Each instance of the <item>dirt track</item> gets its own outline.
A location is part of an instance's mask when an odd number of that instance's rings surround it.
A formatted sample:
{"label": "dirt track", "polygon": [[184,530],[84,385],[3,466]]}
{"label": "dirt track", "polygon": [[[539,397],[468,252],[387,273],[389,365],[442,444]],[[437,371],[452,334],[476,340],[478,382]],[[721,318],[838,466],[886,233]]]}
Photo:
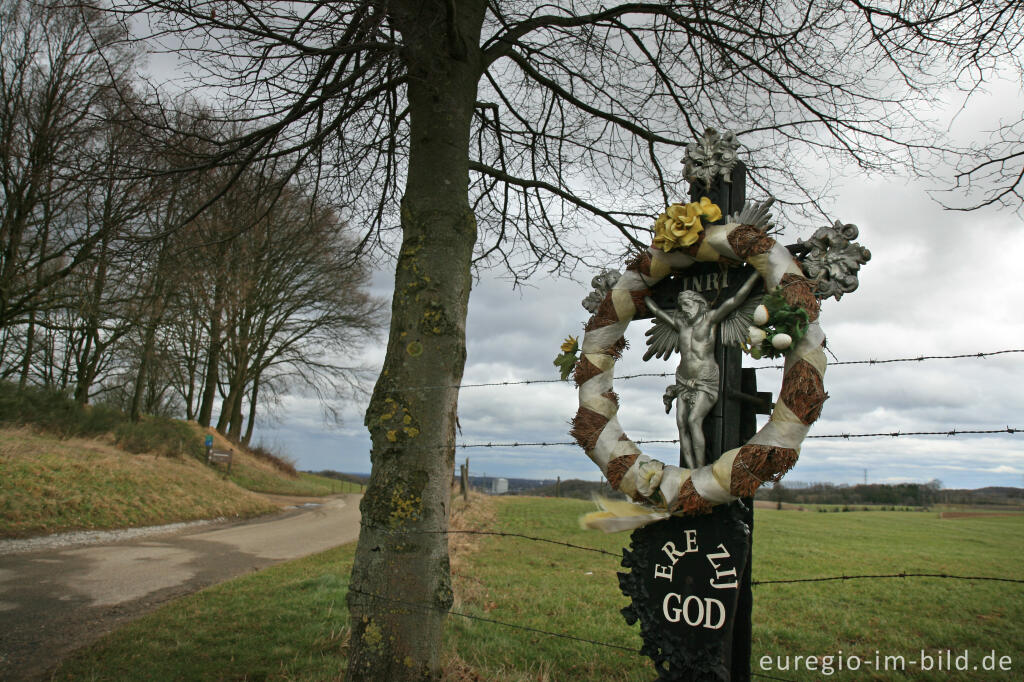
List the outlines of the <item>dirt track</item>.
{"label": "dirt track", "polygon": [[[358,495],[340,495],[320,499],[321,505],[294,509],[269,518],[202,528],[111,544],[92,545],[0,555],[0,680],[40,680],[68,653],[95,640],[121,624],[150,611],[165,602],[222,581],[280,562],[318,552],[357,539],[359,524]],[[280,502],[302,503],[297,498]]]}

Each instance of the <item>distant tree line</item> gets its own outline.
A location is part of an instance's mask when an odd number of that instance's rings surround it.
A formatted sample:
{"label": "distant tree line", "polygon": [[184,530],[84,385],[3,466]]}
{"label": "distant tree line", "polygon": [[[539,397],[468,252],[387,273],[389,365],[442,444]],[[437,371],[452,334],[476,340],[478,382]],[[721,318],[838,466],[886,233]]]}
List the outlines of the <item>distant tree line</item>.
{"label": "distant tree line", "polygon": [[136,81],[140,57],[112,17],[87,4],[0,0],[0,379],[22,386],[39,386],[64,392],[80,403],[101,402],[121,408],[137,420],[144,413],[188,417],[243,442],[250,441],[258,412],[289,391],[310,391],[328,406],[360,387],[361,372],[347,360],[381,328],[380,305],[365,293],[370,271],[354,257],[357,245],[335,207],[302,190],[296,177],[279,169],[292,165],[287,153],[242,170],[195,165],[196,155],[216,153],[222,141],[245,131],[238,123],[229,128],[185,96],[169,100]]}
{"label": "distant tree line", "polygon": [[941,481],[934,479],[926,483],[866,484],[851,485],[827,483],[788,485],[783,481],[770,486],[765,486],[758,490],[757,498],[780,502],[805,504],[927,506],[938,504],[962,504],[1021,505],[1024,501],[1024,490],[1017,488],[984,488],[976,490],[945,489]]}

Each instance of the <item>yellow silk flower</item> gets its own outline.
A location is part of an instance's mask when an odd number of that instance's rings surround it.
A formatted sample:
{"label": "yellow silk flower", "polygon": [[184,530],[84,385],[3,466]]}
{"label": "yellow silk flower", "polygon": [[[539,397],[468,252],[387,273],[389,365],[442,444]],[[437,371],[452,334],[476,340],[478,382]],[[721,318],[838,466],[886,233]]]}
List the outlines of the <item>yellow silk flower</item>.
{"label": "yellow silk flower", "polygon": [[575,353],[578,348],[578,342],[577,337],[569,335],[561,345],[561,350],[566,353]]}
{"label": "yellow silk flower", "polygon": [[655,234],[653,245],[667,252],[675,249],[689,246],[696,242],[703,229],[701,218],[714,222],[720,219],[722,215],[721,209],[706,197],[702,197],[699,202],[684,204],[675,203],[668,207],[658,218],[655,225]]}

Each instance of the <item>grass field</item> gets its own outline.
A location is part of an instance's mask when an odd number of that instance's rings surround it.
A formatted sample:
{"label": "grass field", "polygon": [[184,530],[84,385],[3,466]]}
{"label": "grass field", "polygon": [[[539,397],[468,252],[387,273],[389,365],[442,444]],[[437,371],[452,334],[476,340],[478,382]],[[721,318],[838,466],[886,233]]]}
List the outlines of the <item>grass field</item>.
{"label": "grass field", "polygon": [[[346,627],[345,595],[353,548],[348,546],[242,578],[180,600],[123,629],[65,663],[56,679],[120,680],[201,679],[340,679],[345,663]],[[822,673],[779,670],[776,656],[859,656],[865,659],[897,655],[916,662],[923,648],[927,653],[970,651],[972,666],[990,652],[1013,659],[1011,672],[924,673],[908,663],[906,672],[837,672],[829,677],[844,680],[1019,680],[1024,666],[1024,584],[908,578],[904,579],[756,586],[754,594],[754,671],[789,680],[823,680]],[[925,572],[1024,578],[1024,517],[939,518],[933,513],[874,512],[834,514],[760,510],[756,511],[754,579],[763,580],[863,573]],[[627,602],[617,589],[615,557],[515,538],[453,536],[456,601],[452,611],[637,649],[640,644],[637,627],[627,627],[618,612]],[[451,680],[649,680],[654,676],[650,662],[635,653],[513,629],[454,615],[449,618],[445,657]],[[578,529],[577,517],[593,507],[581,501],[533,498],[477,499],[461,523],[620,551],[628,535],[606,535]],[[757,667],[762,656],[773,657],[770,670]]]}

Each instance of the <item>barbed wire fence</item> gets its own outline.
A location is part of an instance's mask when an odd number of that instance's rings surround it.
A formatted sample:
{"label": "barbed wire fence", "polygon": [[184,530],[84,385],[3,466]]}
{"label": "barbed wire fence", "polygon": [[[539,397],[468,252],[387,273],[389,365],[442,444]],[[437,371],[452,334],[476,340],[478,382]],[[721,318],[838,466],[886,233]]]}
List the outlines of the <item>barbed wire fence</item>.
{"label": "barbed wire fence", "polygon": [[[779,585],[859,580],[903,580],[915,578],[980,582],[994,582],[1024,585],[1024,579],[996,576],[977,576],[942,573],[901,571],[896,573],[870,574],[858,574],[760,580],[751,580],[751,587]],[[623,651],[641,656],[646,654],[642,649],[580,636],[574,634],[543,629],[448,608],[446,614],[468,620],[485,623],[493,626],[526,632],[547,637],[577,642],[599,647]],[[470,535],[510,538],[532,542],[561,546],[570,549],[606,555],[620,560],[624,557],[621,552],[612,552],[605,549],[580,545],[559,540],[511,532],[469,529],[429,531],[406,531],[362,524],[378,531],[399,535],[427,534]],[[366,592],[350,587],[350,591],[369,598],[387,603],[425,611],[436,611],[439,606]],[[751,677],[789,682],[793,680],[751,670]]]}
{"label": "barbed wire fence", "polygon": [[[890,437],[932,435],[940,435],[949,437],[976,434],[1016,434],[1024,432],[1024,429],[1006,426],[1002,428],[977,430],[951,428],[943,431],[900,431],[864,433],[810,434],[804,437],[808,439],[845,439],[875,437]],[[516,442],[456,443],[455,447],[460,449],[481,448],[527,447],[578,446],[575,441],[556,441],[542,442]],[[679,439],[637,439],[632,441],[636,444],[671,444],[678,443]]]}
{"label": "barbed wire fence", "polygon": [[[993,576],[976,576],[942,573],[901,571],[896,573],[878,574],[858,574],[763,580],[751,580],[751,586],[765,585],[876,579],[931,578],[971,581],[1015,583],[1024,585],[1024,579]],[[556,545],[571,549],[596,553],[621,559],[625,556],[620,552],[614,552],[600,548],[581,545],[553,539],[511,532],[470,529],[453,529],[432,531],[412,530],[399,530],[367,524],[360,524],[366,527],[371,528],[379,532],[398,535],[470,535],[520,539],[528,541]]]}
{"label": "barbed wire fence", "polygon": [[[964,429],[953,426],[938,430],[929,431],[900,429],[880,432],[854,433],[849,432],[822,434],[807,434],[807,439],[846,439],[876,437],[939,436],[953,437],[957,436],[987,434],[1019,434],[1024,430],[1008,425],[1000,428],[978,429]],[[1003,355],[1024,353],[1024,349],[1005,349],[1001,350],[944,355],[924,355],[909,357],[830,362],[829,367],[842,366],[884,365],[898,363],[917,363],[935,360],[955,360],[978,359]],[[519,441],[476,443],[459,442],[454,446],[459,449],[576,446],[575,441],[555,441],[517,442]],[[569,382],[558,379],[519,379],[497,382],[475,383],[462,384],[460,388],[504,387],[538,384],[561,384],[572,386]],[[675,376],[668,372],[654,372],[619,375],[615,380],[625,380],[650,377],[665,378]],[[639,439],[632,441],[637,444],[677,444],[679,439]],[[783,364],[757,366],[756,370],[783,369]],[[447,388],[451,386],[427,386],[422,389]]]}
{"label": "barbed wire fence", "polygon": [[[1011,354],[1024,353],[1024,349],[1006,349],[1002,350],[946,355],[924,355],[909,357],[882,359],[868,359],[849,361],[836,361],[828,363],[828,367],[866,365],[878,365],[900,363],[917,363],[934,360],[952,360],[975,359]],[[405,387],[399,390],[410,391],[437,390],[453,388],[465,389],[469,388],[502,387],[541,384],[558,384],[573,386],[570,382],[559,379],[541,378],[503,380],[497,382],[465,383],[457,385],[430,385]],[[615,380],[630,380],[639,378],[656,377],[665,378],[675,376],[670,372],[649,372],[628,374],[616,376]],[[754,370],[785,369],[782,364],[754,366]]]}
{"label": "barbed wire fence", "polygon": [[[1024,579],[1001,576],[962,575],[937,572],[915,572],[902,571],[893,573],[854,574],[751,580],[752,587],[845,581],[921,579],[1003,583],[1013,585],[1024,585]],[[374,527],[378,531],[400,534],[434,534],[486,536],[560,546],[574,550],[600,554],[621,560],[623,553],[546,538],[512,532],[476,529],[452,529],[440,531],[406,531]],[[579,636],[570,633],[550,631],[448,608],[449,615],[494,626],[636,654],[645,655],[641,649]],[[832,439],[845,439],[879,437],[942,436],[951,437],[985,434],[1018,434],[1024,432],[1020,427],[1006,426],[1001,428],[979,429],[962,429],[955,427],[932,431],[903,430],[857,433],[808,434],[805,438]],[[887,365],[897,363],[918,363],[927,361],[976,359],[1002,355],[1024,353],[1024,348],[948,355],[924,355],[912,357],[831,362],[829,366]],[[527,442],[456,443],[455,447],[461,449],[576,446],[576,441],[549,441]],[[538,384],[569,384],[559,379],[518,379],[497,382],[465,383],[458,388],[510,387]],[[415,609],[435,611],[438,606],[360,591],[350,587],[350,591],[368,598]],[[619,375],[617,381],[651,377],[672,377],[668,371]],[[794,682],[790,679],[751,670],[752,677],[783,682]],[[637,439],[635,444],[677,444],[679,439]],[[447,389],[453,386],[421,386],[404,389],[413,390]],[[760,365],[755,370],[783,369],[785,365]]]}

